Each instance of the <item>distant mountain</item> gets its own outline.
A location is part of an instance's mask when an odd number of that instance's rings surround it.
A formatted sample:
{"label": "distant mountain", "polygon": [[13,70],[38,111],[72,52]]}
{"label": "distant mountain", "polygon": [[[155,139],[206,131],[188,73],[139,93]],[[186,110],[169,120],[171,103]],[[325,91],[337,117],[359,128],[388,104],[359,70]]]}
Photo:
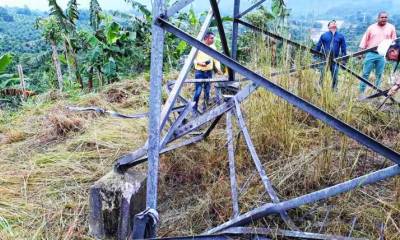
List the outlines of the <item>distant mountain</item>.
{"label": "distant mountain", "polygon": [[[353,14],[356,12],[361,12],[373,15],[375,16],[379,11],[386,10],[392,15],[400,12],[400,0],[350,0],[285,0],[287,5],[292,11],[292,16],[295,16],[312,14],[317,17],[340,17]],[[234,0],[221,0],[219,6],[223,15],[232,15]],[[194,1],[193,6],[196,11],[205,11],[209,9],[209,4],[205,4],[200,1]],[[247,1],[242,1],[241,6],[241,11],[246,9],[252,4]],[[266,1],[264,5],[268,6],[270,1]]]}
{"label": "distant mountain", "polygon": [[400,0],[354,0],[350,1],[346,0],[336,0],[332,1],[324,0],[286,0],[288,7],[292,9],[293,15],[302,15],[312,13],[316,15],[335,16],[341,17],[340,16],[352,14],[359,11],[374,15],[383,10],[387,11],[392,14],[396,14],[400,12]]}

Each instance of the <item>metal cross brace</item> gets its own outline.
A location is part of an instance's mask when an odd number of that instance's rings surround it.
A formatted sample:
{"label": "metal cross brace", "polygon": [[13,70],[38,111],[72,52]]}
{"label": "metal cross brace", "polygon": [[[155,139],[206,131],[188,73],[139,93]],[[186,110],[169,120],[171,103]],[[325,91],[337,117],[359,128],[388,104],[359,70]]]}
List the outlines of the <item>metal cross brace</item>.
{"label": "metal cross brace", "polygon": [[[247,145],[249,151],[251,155],[257,170],[260,176],[266,190],[268,194],[274,203],[279,203],[280,201],[278,197],[276,192],[273,187],[270,180],[267,175],[265,171],[259,158],[246,126],[240,107],[239,102],[234,98],[236,114],[237,119]],[[289,228],[294,229],[298,229],[292,220],[291,220],[286,211],[281,211],[280,214],[282,218],[288,226]]]}
{"label": "metal cross brace", "polygon": [[[234,19],[234,21],[240,24],[253,30],[266,35],[273,38],[286,42],[291,45],[300,49],[304,49],[310,52],[314,55],[325,58],[321,52],[316,51],[316,50],[300,44],[296,42],[273,33],[255,26],[239,19]],[[341,62],[346,60],[352,57],[356,57],[368,53],[368,52],[376,50],[377,47],[373,47],[368,49],[367,49],[354,53],[344,56],[333,59],[334,62],[338,63],[341,68],[349,73],[360,81],[364,83],[378,92],[381,93],[384,91],[382,90],[350,69],[341,63]],[[392,102],[399,103],[391,97],[390,98]],[[326,64],[327,60],[323,61],[325,62],[320,62]],[[315,67],[319,66],[318,62]],[[384,96],[388,96],[387,94]]]}
{"label": "metal cross brace", "polygon": [[400,163],[400,155],[395,151],[387,147],[375,140],[364,134],[340,120],[301,98],[288,91],[260,75],[254,72],[232,59],[207,46],[203,43],[195,39],[188,34],[177,28],[164,19],[158,17],[158,23],[169,32],[192,45],[221,62],[230,67],[234,70],[255,83],[258,84],[274,94],[284,99],[296,107],[306,112],[337,130],[341,132],[365,146],[398,164]]}
{"label": "metal cross brace", "polygon": [[[280,202],[264,170],[259,167],[260,163],[244,122],[240,109],[239,104],[260,86],[264,88],[325,123],[376,152],[398,164],[400,163],[400,154],[362,133],[306,101],[289,92],[260,75],[252,71],[235,61],[237,49],[238,23],[256,30],[255,27],[238,19],[262,3],[263,1],[258,2],[248,9],[239,14],[240,0],[235,0],[234,11],[235,17],[232,44],[232,59],[230,54],[219,10],[217,0],[210,0],[212,9],[209,13],[196,39],[169,23],[166,18],[173,15],[193,1],[189,0],[177,0],[172,7],[167,10],[163,10],[164,0],[155,0],[153,8],[155,9],[154,13],[151,77],[151,100],[149,117],[150,125],[155,129],[149,129],[149,141],[141,148],[125,156],[117,162],[117,168],[125,169],[141,161],[145,161],[147,152],[150,160],[147,199],[147,206],[152,210],[156,210],[158,163],[160,153],[165,152],[200,141],[208,136],[225,113],[229,112],[227,116],[227,124],[230,119],[230,112],[232,108],[236,109],[237,117],[243,133],[247,133],[245,139],[264,183],[274,203],[262,206],[242,215],[238,215],[239,210],[236,206],[233,219],[207,232],[213,234],[238,226],[241,226],[271,214],[281,214],[283,219],[288,223],[288,217],[285,211],[292,208],[322,200],[353,189],[398,175],[400,171],[399,165],[381,170],[296,198]],[[176,100],[180,97],[179,93],[186,78],[198,49],[218,60],[234,71],[254,82],[237,93],[234,97],[219,105],[200,116],[183,125],[183,120],[187,118],[192,104],[188,103],[162,139],[159,138]],[[175,84],[161,113],[157,113],[160,109],[160,93],[158,89],[162,75],[162,57],[163,53],[158,44],[164,41],[164,30],[170,32],[193,46],[192,50]],[[213,13],[217,24],[225,55],[214,50],[201,42],[203,36],[210,23]],[[173,145],[169,144],[209,122],[212,123],[205,132],[200,135]],[[307,50],[316,55],[321,56],[322,54],[293,41],[281,37],[270,32],[262,31],[270,37],[274,37],[294,46]],[[341,64],[342,68],[378,91],[382,91]],[[202,239],[226,239],[226,235],[199,236]],[[287,231],[283,234],[295,236],[307,236],[300,232]],[[232,163],[234,151],[228,145],[230,162]],[[351,57],[346,56],[334,60],[338,63]],[[231,126],[227,126],[228,140],[231,135]],[[155,228],[149,233],[145,233],[149,236],[155,236]],[[254,235],[263,235],[262,230]],[[230,74],[229,80],[234,80],[233,76]],[[352,55],[364,54],[360,52]],[[276,72],[275,76],[281,74]],[[292,69],[288,72],[296,71]]]}

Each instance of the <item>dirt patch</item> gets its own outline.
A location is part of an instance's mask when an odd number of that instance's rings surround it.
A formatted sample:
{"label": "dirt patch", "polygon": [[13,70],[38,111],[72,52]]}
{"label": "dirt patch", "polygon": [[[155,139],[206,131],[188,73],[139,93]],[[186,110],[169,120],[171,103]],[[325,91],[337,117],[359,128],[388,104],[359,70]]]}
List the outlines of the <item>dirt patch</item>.
{"label": "dirt patch", "polygon": [[116,89],[112,88],[105,92],[105,93],[107,97],[108,102],[113,103],[121,103],[128,98],[128,93],[124,90],[120,89]]}
{"label": "dirt patch", "polygon": [[27,135],[27,134],[18,130],[11,130],[7,132],[2,136],[4,137],[0,136],[0,143],[5,144],[9,144],[22,141],[26,139]]}
{"label": "dirt patch", "polygon": [[80,142],[75,143],[71,144],[68,148],[68,151],[76,151],[76,150],[88,152],[86,151],[93,151],[105,149],[111,149],[114,147],[107,145],[107,144],[94,141],[82,141]]}
{"label": "dirt patch", "polygon": [[42,126],[42,133],[40,137],[41,142],[46,142],[66,137],[69,133],[74,132],[83,132],[85,128],[87,115],[86,117],[80,114],[67,111],[61,108],[52,111],[45,117]]}

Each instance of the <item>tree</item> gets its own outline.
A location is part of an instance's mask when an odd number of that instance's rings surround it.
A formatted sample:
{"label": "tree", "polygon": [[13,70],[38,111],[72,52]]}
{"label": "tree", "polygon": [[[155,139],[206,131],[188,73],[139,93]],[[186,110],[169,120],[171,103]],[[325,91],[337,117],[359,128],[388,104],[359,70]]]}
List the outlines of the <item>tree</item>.
{"label": "tree", "polygon": [[77,54],[77,50],[74,41],[77,34],[76,26],[76,22],[79,18],[78,5],[76,0],[69,0],[65,13],[59,5],[58,5],[56,0],[49,0],[50,12],[50,16],[54,16],[57,22],[60,27],[62,39],[63,39],[65,56],[66,61],[69,70],[70,76],[75,75],[76,80],[80,85],[83,90],[83,83],[78,67]]}
{"label": "tree", "polygon": [[61,92],[63,88],[63,77],[61,69],[61,65],[59,59],[58,51],[57,46],[59,42],[60,42],[62,38],[61,33],[61,28],[57,20],[54,16],[43,19],[38,19],[36,23],[36,28],[41,29],[43,37],[50,43],[52,51],[52,60],[55,68],[57,79],[59,91]]}
{"label": "tree", "polygon": [[89,8],[90,16],[90,25],[95,33],[99,28],[101,20],[101,14],[102,10],[97,0],[91,0],[90,3],[90,10]]}

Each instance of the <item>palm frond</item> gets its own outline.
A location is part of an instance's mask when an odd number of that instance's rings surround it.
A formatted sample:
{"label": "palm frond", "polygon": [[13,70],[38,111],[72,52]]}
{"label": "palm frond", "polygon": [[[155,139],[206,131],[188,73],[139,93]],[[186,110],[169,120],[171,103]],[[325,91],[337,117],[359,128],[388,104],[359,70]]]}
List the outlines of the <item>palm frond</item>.
{"label": "palm frond", "polygon": [[99,27],[101,19],[101,15],[102,10],[97,0],[91,0],[90,3],[90,10],[89,8],[90,14],[90,26],[94,29],[92,30],[97,31]]}
{"label": "palm frond", "polygon": [[74,25],[75,25],[76,21],[79,19],[79,15],[78,6],[77,0],[69,0],[67,7],[66,14],[67,17],[69,22]]}
{"label": "palm frond", "polygon": [[58,4],[56,0],[47,0],[49,1],[50,13],[51,16],[54,16],[61,22],[65,21],[67,17],[65,15],[62,9]]}
{"label": "palm frond", "polygon": [[133,0],[126,0],[124,1],[131,4],[133,8],[138,10],[143,14],[146,19],[151,17],[152,15],[150,11],[146,6],[146,5],[143,4],[137,1]]}

